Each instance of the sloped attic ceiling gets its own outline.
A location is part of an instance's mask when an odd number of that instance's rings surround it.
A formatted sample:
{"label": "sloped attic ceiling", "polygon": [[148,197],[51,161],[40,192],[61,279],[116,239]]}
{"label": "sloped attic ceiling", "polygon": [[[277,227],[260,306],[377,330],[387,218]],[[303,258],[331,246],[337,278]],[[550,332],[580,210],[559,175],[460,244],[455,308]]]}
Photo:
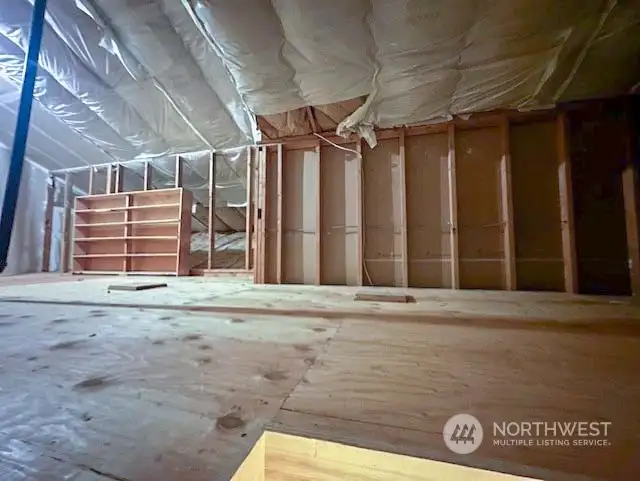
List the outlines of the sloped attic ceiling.
{"label": "sloped attic ceiling", "polygon": [[[269,118],[292,110],[358,99],[353,106],[367,99],[345,122],[386,127],[445,119],[453,115],[500,108],[539,108],[567,100],[627,93],[640,79],[640,0],[148,0],[49,0],[36,95],[39,106],[33,125],[30,149],[58,164],[77,163],[79,155],[88,163],[166,156],[177,153],[235,147],[256,141],[255,114]],[[33,0],[0,0],[0,75],[15,87],[20,84]],[[62,158],[62,146],[48,147],[52,141],[65,145],[78,144],[80,154]],[[2,139],[12,135],[2,123]],[[55,123],[55,136],[48,135]]]}

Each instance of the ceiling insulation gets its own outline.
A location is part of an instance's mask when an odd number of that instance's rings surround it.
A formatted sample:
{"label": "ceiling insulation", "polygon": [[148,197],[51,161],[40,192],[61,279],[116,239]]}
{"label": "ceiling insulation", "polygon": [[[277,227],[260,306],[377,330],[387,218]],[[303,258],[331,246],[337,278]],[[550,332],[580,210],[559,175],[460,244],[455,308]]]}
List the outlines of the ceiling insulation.
{"label": "ceiling insulation", "polygon": [[228,67],[240,94],[254,114],[269,115],[310,105],[328,104],[370,94],[370,106],[361,116],[365,122],[384,127],[448,118],[452,115],[499,108],[534,108],[551,105],[559,101],[627,92],[638,80],[640,49],[640,5],[639,1],[585,0],[361,0],[343,1],[287,0],[226,2],[221,0],[192,0],[195,10]]}
{"label": "ceiling insulation", "polygon": [[[628,0],[238,0],[49,0],[35,97],[39,104],[28,154],[49,168],[146,158],[162,159],[177,153],[237,147],[257,141],[256,115],[269,138],[332,129],[342,122],[359,131],[360,127],[404,125],[443,120],[455,115],[500,108],[532,109],[549,106],[561,101],[626,93],[638,83],[640,50],[640,0]],[[20,84],[33,0],[0,0],[0,97],[4,110],[15,111],[16,91]],[[81,145],[82,155],[60,156],[65,144]],[[11,140],[11,122],[1,123],[0,141]]]}

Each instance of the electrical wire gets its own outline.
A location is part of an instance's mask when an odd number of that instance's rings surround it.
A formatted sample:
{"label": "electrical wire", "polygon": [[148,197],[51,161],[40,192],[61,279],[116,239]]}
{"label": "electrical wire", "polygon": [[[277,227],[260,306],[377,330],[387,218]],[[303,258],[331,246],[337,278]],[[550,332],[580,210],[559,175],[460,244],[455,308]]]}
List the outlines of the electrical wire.
{"label": "electrical wire", "polygon": [[342,150],[356,154],[358,158],[362,159],[362,154],[356,150],[347,148],[339,145],[333,142],[321,135],[317,133],[314,133],[314,135],[325,141],[335,147],[341,150]]}

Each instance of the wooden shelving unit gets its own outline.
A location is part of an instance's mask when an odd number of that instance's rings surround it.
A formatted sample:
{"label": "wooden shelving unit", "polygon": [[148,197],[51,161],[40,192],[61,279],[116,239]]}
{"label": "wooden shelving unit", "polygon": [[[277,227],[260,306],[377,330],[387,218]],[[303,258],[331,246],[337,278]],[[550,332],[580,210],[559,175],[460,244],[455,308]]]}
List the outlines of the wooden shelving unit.
{"label": "wooden shelving unit", "polygon": [[181,188],[165,189],[76,197],[74,214],[73,273],[93,273],[116,274],[120,273],[166,275],[188,275],[190,268],[190,249],[192,196],[190,192]]}

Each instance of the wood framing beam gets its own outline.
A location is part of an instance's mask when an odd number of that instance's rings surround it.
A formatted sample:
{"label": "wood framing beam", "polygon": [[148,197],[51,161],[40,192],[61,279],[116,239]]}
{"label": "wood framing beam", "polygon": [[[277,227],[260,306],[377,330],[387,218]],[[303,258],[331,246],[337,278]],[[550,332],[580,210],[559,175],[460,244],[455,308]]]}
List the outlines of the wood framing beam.
{"label": "wood framing beam", "polygon": [[280,285],[282,282],[282,277],[283,261],[282,257],[283,237],[283,153],[283,147],[281,143],[277,147],[277,164],[276,207],[276,273],[276,282]]}
{"label": "wood framing beam", "polygon": [[114,193],[115,188],[114,186],[115,182],[114,177],[114,166],[115,165],[111,164],[107,166],[106,171],[106,178],[105,193],[108,194]]}
{"label": "wood framing beam", "polygon": [[[440,123],[410,126],[404,128],[406,137],[440,133],[447,133],[449,123],[454,123],[457,130],[463,130],[487,127],[498,127],[505,116],[509,118],[511,124],[518,124],[530,122],[554,120],[555,111],[551,109],[535,111],[521,112],[513,110],[505,110],[477,113],[467,118],[457,118],[447,123]],[[304,135],[290,136],[278,138],[276,142],[283,142],[285,150],[313,148],[319,138],[312,134]],[[347,138],[335,135],[335,131],[321,131],[316,131],[325,138],[336,144],[341,145],[354,142],[358,140],[355,134]],[[387,129],[376,129],[376,136],[378,140],[399,138],[401,128],[389,128]],[[274,145],[276,135],[260,143]],[[262,117],[258,116],[259,122]]]}
{"label": "wood framing beam", "polygon": [[174,179],[175,183],[174,187],[178,188],[183,186],[183,160],[178,154],[175,158],[175,175]]}
{"label": "wood framing beam", "polygon": [[407,295],[376,292],[367,293],[369,292],[359,292],[355,294],[353,301],[358,301],[381,302],[401,303],[405,303],[414,302],[414,297]]}
{"label": "wood framing beam", "polygon": [[500,168],[501,190],[501,205],[503,229],[504,269],[504,286],[506,290],[513,290],[517,289],[515,253],[515,242],[512,191],[510,144],[510,135],[509,118],[505,115],[500,125],[501,133],[501,157]]}
{"label": "wood framing beam", "polygon": [[73,223],[72,218],[73,213],[71,204],[72,198],[72,191],[73,187],[71,174],[67,173],[65,176],[64,197],[63,224],[63,238],[61,248],[61,263],[60,270],[63,272],[68,272],[70,268],[71,249],[72,241],[72,235],[71,231]]}
{"label": "wood framing beam", "polygon": [[629,164],[622,173],[622,181],[624,201],[626,225],[628,250],[630,281],[632,295],[636,298],[640,298],[640,221],[638,217],[640,209],[638,170],[636,166]]}
{"label": "wood framing beam", "polygon": [[95,194],[94,190],[95,182],[95,178],[94,180],[96,168],[90,167],[89,170],[89,177],[88,194],[91,195]]}
{"label": "wood framing beam", "polygon": [[309,121],[312,132],[314,133],[318,132],[318,129],[315,117],[313,111],[312,107],[306,106],[306,111]]}
{"label": "wood framing beam", "polygon": [[451,122],[448,126],[448,176],[449,198],[450,251],[451,265],[451,288],[458,289],[460,285],[459,278],[459,264],[458,241],[458,221],[456,167],[455,142],[455,125]]}
{"label": "wood framing beam", "polygon": [[122,260],[123,266],[123,272],[129,272],[130,270],[131,259],[128,254],[130,249],[129,237],[131,237],[132,233],[132,226],[129,222],[131,221],[131,195],[125,195],[125,205],[126,209],[124,213],[125,218],[124,241],[123,245],[124,249],[124,256]]}
{"label": "wood framing beam", "polygon": [[247,178],[246,199],[245,222],[245,269],[248,270],[251,268],[251,264],[253,244],[253,173],[252,152],[252,148],[249,146],[246,153],[247,157]]}
{"label": "wood framing beam", "polygon": [[401,281],[403,287],[408,287],[409,281],[409,276],[408,272],[409,268],[408,249],[407,218],[407,201],[406,178],[406,166],[405,143],[405,133],[404,128],[400,131],[399,142],[399,163],[400,170],[399,175],[401,187],[400,192],[400,212],[401,256]]}
{"label": "wood framing beam", "polygon": [[115,167],[115,182],[114,191],[115,193],[119,193],[123,192],[124,174],[124,169],[122,165],[118,163]]}
{"label": "wood framing beam", "polygon": [[262,258],[260,250],[260,241],[259,237],[260,223],[260,212],[261,208],[260,189],[261,162],[260,157],[260,147],[255,148],[251,148],[254,154],[253,166],[255,177],[254,214],[253,237],[254,253],[253,251],[254,277],[254,282],[259,284],[260,263],[262,262]]}
{"label": "wood framing beam", "polygon": [[[216,164],[215,153],[211,151],[209,162],[208,197],[208,235],[209,239],[208,258],[207,265],[209,269],[213,269],[215,265],[215,231],[216,209]],[[178,161],[177,160],[176,166],[177,168]]]}
{"label": "wood framing beam", "polygon": [[356,162],[356,181],[357,197],[356,211],[357,231],[356,262],[358,267],[357,270],[357,285],[362,287],[363,283],[364,257],[364,245],[363,241],[364,237],[363,208],[363,178],[362,174],[363,170],[362,140],[358,139],[356,143],[356,149],[357,153]]}
{"label": "wood framing beam", "polygon": [[559,161],[558,172],[561,225],[565,291],[571,293],[578,293],[578,283],[573,205],[572,182],[570,155],[568,147],[568,124],[565,112],[559,112],[556,121],[558,157]]}
{"label": "wood framing beam", "polygon": [[322,202],[321,179],[321,145],[318,141],[315,146],[316,164],[316,171],[315,176],[317,180],[316,187],[316,212],[315,235],[316,252],[315,265],[315,285],[321,285],[322,281],[322,254],[321,250],[322,224]]}
{"label": "wood framing beam", "polygon": [[267,161],[267,147],[258,147],[259,164],[258,195],[259,201],[258,210],[258,230],[257,234],[258,250],[258,259],[256,265],[256,270],[258,274],[259,283],[266,283],[266,278],[265,274],[266,270],[266,219],[266,193],[267,171],[266,163]]}
{"label": "wood framing beam", "polygon": [[42,272],[49,272],[50,268],[50,255],[52,239],[52,220],[54,204],[55,184],[55,176],[51,175],[48,180],[47,184],[46,201],[45,211],[44,228],[42,263],[41,268]]}
{"label": "wood framing beam", "polygon": [[626,166],[622,173],[622,185],[625,214],[626,230],[630,283],[632,294],[635,300],[640,299],[640,184],[639,162],[635,159],[640,156],[640,152],[635,152],[634,145],[634,134],[632,121],[634,120],[630,118],[631,108],[628,103],[625,117],[626,123],[625,148],[626,154]]}
{"label": "wood framing beam", "polygon": [[143,179],[144,185],[143,189],[146,191],[147,190],[152,190],[152,166],[150,162],[151,161],[145,161],[144,164],[144,170]]}

